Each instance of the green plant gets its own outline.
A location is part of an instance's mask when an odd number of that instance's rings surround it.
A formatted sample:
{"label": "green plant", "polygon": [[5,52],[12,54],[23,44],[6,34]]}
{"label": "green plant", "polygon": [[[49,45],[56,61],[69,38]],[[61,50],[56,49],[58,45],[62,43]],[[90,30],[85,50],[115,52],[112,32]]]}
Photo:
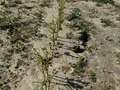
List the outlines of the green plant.
{"label": "green plant", "polygon": [[[49,37],[50,41],[49,39],[50,43],[50,48],[52,49],[53,53],[56,48],[58,41],[57,43],[59,35],[59,31],[62,30],[62,25],[64,21],[64,10],[65,0],[57,0],[58,4],[59,4],[58,11],[58,16],[56,20],[52,20],[52,21],[49,25],[49,31],[48,29],[49,33]],[[53,54],[54,56],[54,53]]]}
{"label": "green plant", "polygon": [[71,29],[72,27],[72,29],[81,31],[80,34],[79,41],[82,41],[82,45],[85,46],[86,46],[87,43],[90,38],[90,32],[93,27],[93,25],[89,22],[83,19],[79,8],[74,8],[71,13],[71,14],[68,15],[66,19],[71,23],[69,25]]}
{"label": "green plant", "polygon": [[39,65],[40,65],[43,78],[44,79],[40,82],[38,82],[42,85],[41,86],[40,90],[51,90],[51,83],[53,78],[56,73],[57,72],[52,72],[51,74],[50,69],[51,68],[49,68],[52,63],[52,61],[54,57],[54,55],[56,48],[57,41],[58,33],[56,30],[56,24],[53,20],[53,22],[49,24],[49,34],[50,34],[48,38],[49,38],[49,47],[42,49],[43,53],[42,54],[36,51],[34,52],[37,52],[37,60]]}
{"label": "green plant", "polygon": [[58,32],[60,31],[58,31],[56,22],[53,20],[52,23],[49,24],[49,38],[48,36],[49,40],[50,48],[51,49],[53,53],[52,53],[54,57],[54,52],[56,48],[57,44],[58,36]]}
{"label": "green plant", "polygon": [[58,7],[58,16],[56,24],[57,22],[57,28],[60,30],[62,30],[62,25],[64,21],[64,12],[65,4],[65,0],[57,0],[59,6]]}
{"label": "green plant", "polygon": [[90,79],[94,82],[96,82],[97,79],[96,74],[94,71],[91,71],[90,74]]}
{"label": "green plant", "polygon": [[71,11],[71,15],[70,13],[66,18],[70,23],[70,25],[69,26],[74,29],[81,30],[83,32],[89,32],[90,30],[89,26],[92,25],[90,23],[86,21],[82,18],[80,9],[79,8],[75,8]]}
{"label": "green plant", "polygon": [[[2,30],[12,29],[18,26],[17,23],[18,25],[17,21],[19,21],[19,17],[16,17],[12,16],[11,12],[7,9],[5,9],[4,12],[0,11],[0,27]],[[11,30],[11,31],[12,31],[13,30]]]}
{"label": "green plant", "polygon": [[81,19],[81,13],[79,8],[73,8],[73,11],[72,9],[71,14],[66,17],[67,20],[70,21],[77,19]]}
{"label": "green plant", "polygon": [[43,54],[38,53],[40,52],[34,51],[37,52],[36,56],[37,54],[37,59],[38,63],[41,67],[41,71],[43,76],[43,78],[41,82],[39,82],[41,85],[41,89],[39,90],[50,90],[51,86],[51,83],[53,78],[56,73],[57,72],[53,72],[51,75],[49,68],[52,63],[52,59],[53,59],[51,52],[51,50],[47,48],[44,48],[43,50],[42,48]]}
{"label": "green plant", "polygon": [[[59,12],[58,16],[56,20],[51,20],[53,21],[49,24],[48,25],[48,29],[49,27],[48,31],[49,35],[48,34],[49,43],[49,47],[47,47],[43,49],[42,48],[43,54],[40,53],[36,51],[34,52],[37,52],[37,58],[38,56],[37,60],[39,65],[40,65],[43,77],[43,80],[39,83],[41,83],[41,89],[39,90],[51,90],[51,83],[54,76],[57,73],[55,69],[51,74],[50,69],[51,68],[49,68],[53,61],[52,60],[54,59],[55,55],[55,50],[57,49],[57,45],[58,37],[60,36],[58,36],[60,29],[61,31],[63,20],[64,22],[63,14],[64,16],[64,10],[63,12],[64,7],[64,3],[63,1],[65,0],[60,0],[59,2],[58,0],[59,7],[58,12]],[[44,0],[46,1],[48,0]]]}
{"label": "green plant", "polygon": [[73,66],[74,69],[74,73],[80,74],[85,72],[85,68],[87,64],[87,61],[85,57],[81,56],[80,58],[79,56],[79,61],[75,64]]}
{"label": "green plant", "polygon": [[[43,80],[39,83],[41,83],[41,89],[39,90],[51,90],[51,83],[54,76],[57,72],[55,71],[57,70],[52,71],[52,73],[49,71],[51,71],[50,68],[49,68],[52,63],[55,56],[55,50],[57,49],[58,37],[60,36],[58,36],[60,29],[61,31],[63,20],[64,22],[64,5],[65,1],[63,0],[59,0],[57,1],[59,5],[58,14],[58,16],[56,20],[52,20],[52,22],[48,24],[48,29],[49,27],[48,31],[49,35],[48,34],[49,43],[49,47],[47,47],[43,49],[42,48],[43,54],[40,53],[36,51],[34,52],[37,52],[37,60],[39,65],[40,65],[43,77]],[[45,1],[45,2],[48,1],[46,0]],[[52,0],[48,0],[49,1],[50,1]]]}

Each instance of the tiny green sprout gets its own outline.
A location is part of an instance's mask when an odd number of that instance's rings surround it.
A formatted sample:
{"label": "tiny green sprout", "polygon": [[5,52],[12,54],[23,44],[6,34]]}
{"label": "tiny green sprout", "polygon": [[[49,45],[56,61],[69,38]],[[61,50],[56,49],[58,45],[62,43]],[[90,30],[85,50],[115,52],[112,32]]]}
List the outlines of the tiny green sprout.
{"label": "tiny green sprout", "polygon": [[74,71],[75,73],[80,74],[84,72],[85,72],[85,68],[87,64],[87,61],[85,57],[81,56],[80,58],[79,56],[79,61],[75,64],[73,65]]}
{"label": "tiny green sprout", "polygon": [[90,73],[90,80],[91,78],[92,82],[96,82],[97,78],[96,76],[96,72],[92,71]]}

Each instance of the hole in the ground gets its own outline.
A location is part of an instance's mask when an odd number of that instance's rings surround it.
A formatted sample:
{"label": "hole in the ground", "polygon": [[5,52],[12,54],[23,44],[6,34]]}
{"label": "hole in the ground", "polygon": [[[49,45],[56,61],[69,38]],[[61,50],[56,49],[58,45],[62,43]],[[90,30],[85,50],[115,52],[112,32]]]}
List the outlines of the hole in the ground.
{"label": "hole in the ground", "polygon": [[72,48],[72,52],[73,51],[76,53],[82,53],[86,50],[85,49],[80,47],[81,46],[75,46]]}
{"label": "hole in the ground", "polygon": [[85,46],[86,46],[86,45],[90,38],[90,34],[89,33],[84,31],[85,32],[81,32],[80,40],[82,41],[82,45]]}

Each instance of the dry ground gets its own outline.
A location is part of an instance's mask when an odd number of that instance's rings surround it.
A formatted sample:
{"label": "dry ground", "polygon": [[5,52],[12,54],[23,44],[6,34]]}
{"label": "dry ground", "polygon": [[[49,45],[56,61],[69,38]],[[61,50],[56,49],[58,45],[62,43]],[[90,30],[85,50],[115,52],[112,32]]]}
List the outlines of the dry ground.
{"label": "dry ground", "polygon": [[[59,40],[58,40],[60,44],[58,48],[58,57],[55,58],[51,67],[51,69],[55,69],[59,71],[58,72],[53,80],[59,84],[53,85],[56,86],[50,90],[120,90],[120,6],[120,0],[115,0],[115,5],[107,4],[97,5],[97,3],[90,0],[68,0],[65,5],[65,17],[69,15],[73,8],[79,8],[80,10],[81,17],[88,22],[90,22],[93,27],[90,32],[90,38],[87,43],[87,47],[81,46],[85,50],[81,52],[76,52],[70,49],[77,45],[80,31],[74,29],[68,26],[69,22],[66,18],[63,25],[63,30],[59,32]],[[17,45],[14,41],[11,45],[11,41],[20,36],[15,34],[9,34],[9,30],[4,30],[0,29],[0,90],[38,90],[39,84],[34,83],[35,81],[39,82],[42,77],[41,75],[40,66],[36,62],[36,58],[34,54],[33,48],[35,48],[41,52],[41,48],[47,47],[49,41],[47,37],[48,32],[48,28],[46,22],[48,23],[52,21],[53,18],[57,17],[57,11],[58,13],[57,5],[57,1],[52,2],[51,7],[44,7],[44,8],[40,6],[41,1],[33,0],[20,0],[23,2],[12,7],[8,5],[8,9],[14,14],[10,17],[19,15],[18,9],[20,8],[22,17],[21,22],[28,22],[31,24],[26,24],[20,35],[23,41],[19,41]],[[85,68],[85,72],[80,75],[73,75],[74,69],[70,65],[78,62],[80,56],[84,56],[87,61],[87,65]],[[45,12],[44,17],[44,22],[41,22],[42,24],[36,23],[40,20],[35,17],[42,8]],[[96,82],[94,82],[90,79],[91,71],[94,71],[95,73]],[[73,35],[70,40],[66,35],[70,33],[71,31]],[[37,31],[32,31],[32,30],[36,24],[38,24]],[[0,5],[0,11],[4,10],[3,5]],[[73,84],[67,83],[69,78]],[[108,20],[107,23],[101,20]],[[20,50],[17,48],[23,48],[21,47],[25,48]],[[29,32],[33,32],[29,35],[28,34]],[[27,38],[23,36],[29,36]]]}

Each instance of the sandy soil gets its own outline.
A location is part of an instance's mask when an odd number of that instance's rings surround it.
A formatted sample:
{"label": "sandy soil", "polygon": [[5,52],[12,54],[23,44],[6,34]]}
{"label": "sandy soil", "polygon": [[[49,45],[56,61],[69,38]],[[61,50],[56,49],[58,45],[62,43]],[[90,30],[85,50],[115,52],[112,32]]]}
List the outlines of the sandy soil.
{"label": "sandy soil", "polygon": [[[51,90],[120,90],[120,6],[120,0],[114,0],[116,5],[107,4],[103,4],[98,7],[97,2],[93,2],[92,0],[72,0],[66,2],[65,7],[65,17],[71,14],[71,11],[75,8],[79,8],[81,16],[86,22],[90,22],[92,27],[90,31],[90,38],[87,43],[86,47],[82,45],[82,41],[79,42],[80,31],[69,27],[70,20],[69,22],[66,18],[63,24],[63,30],[59,32],[59,36],[58,41],[62,47],[58,47],[58,57],[54,58],[53,63],[51,67],[50,66],[51,70],[55,69],[59,71],[58,72],[55,77],[53,81],[57,82]],[[7,2],[6,6],[8,11],[12,12],[10,17],[19,15],[19,8],[21,13],[21,17],[19,22],[23,22],[23,26],[17,26],[18,30],[18,33],[13,33],[17,31],[15,31],[11,34],[9,30],[2,28],[1,27],[5,24],[0,21],[0,90],[40,90],[38,88],[40,84],[35,82],[41,81],[42,75],[40,70],[40,66],[37,63],[37,61],[33,48],[37,49],[37,51],[41,52],[41,48],[48,47],[49,43],[48,34],[48,27],[47,23],[49,23],[58,16],[58,6],[56,0],[53,1],[50,7],[43,7],[40,5],[42,1],[36,0],[21,0],[21,3],[14,4],[14,0],[9,3]],[[74,69],[71,65],[78,62],[80,56],[86,57],[87,62],[87,66],[85,67],[85,71],[82,75],[73,75]],[[71,49],[79,43],[80,43],[80,47],[86,50],[76,52]],[[96,74],[96,83],[91,81],[90,76],[91,71],[94,71]],[[41,10],[43,10],[45,14],[44,15],[44,20],[37,16],[41,15]],[[5,8],[1,3],[0,8],[1,13]],[[71,38],[67,38],[67,34],[72,33]],[[72,84],[68,83],[67,79],[71,80]],[[101,20],[107,20],[107,23]],[[0,12],[0,19],[2,16]],[[37,28],[33,27],[36,26]]]}

